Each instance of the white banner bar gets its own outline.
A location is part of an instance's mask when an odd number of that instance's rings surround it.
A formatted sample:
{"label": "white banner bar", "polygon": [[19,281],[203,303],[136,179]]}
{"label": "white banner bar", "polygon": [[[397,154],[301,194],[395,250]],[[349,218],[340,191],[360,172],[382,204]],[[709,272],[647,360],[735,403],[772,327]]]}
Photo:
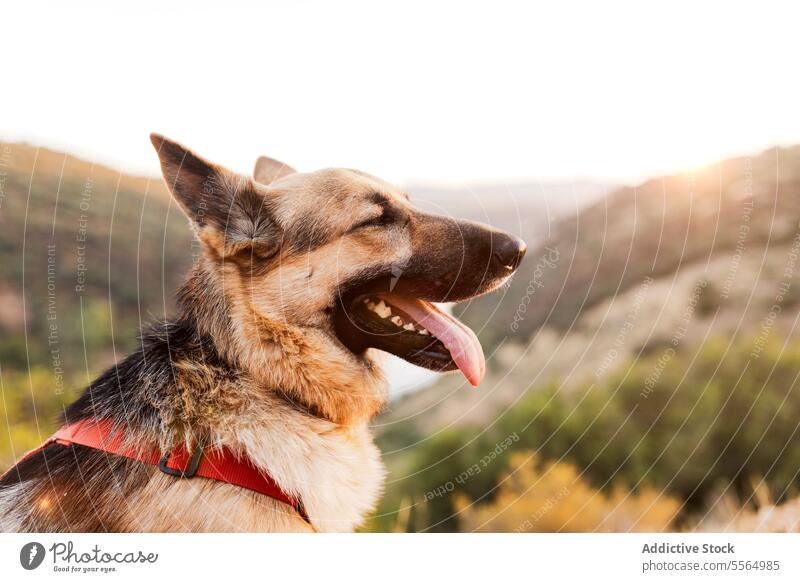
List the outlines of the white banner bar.
{"label": "white banner bar", "polygon": [[292,579],[389,581],[438,580],[442,581],[527,579],[532,580],[747,580],[800,580],[800,534],[368,534],[316,535],[174,534],[1,534],[0,541],[0,580],[98,579],[113,580],[185,580],[194,575],[202,580],[250,580],[254,574],[265,580]]}

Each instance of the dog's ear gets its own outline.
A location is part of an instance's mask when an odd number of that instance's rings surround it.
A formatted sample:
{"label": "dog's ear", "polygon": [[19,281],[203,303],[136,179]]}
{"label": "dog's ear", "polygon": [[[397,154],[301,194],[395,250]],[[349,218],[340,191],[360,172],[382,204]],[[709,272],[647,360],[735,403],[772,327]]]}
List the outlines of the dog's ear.
{"label": "dog's ear", "polygon": [[222,175],[225,170],[202,158],[184,146],[157,133],[151,133],[150,139],[158,154],[164,179],[173,195],[190,219],[199,226],[203,226],[210,220],[215,220],[216,208],[230,204],[222,188]]}
{"label": "dog's ear", "polygon": [[271,256],[277,249],[280,238],[280,230],[273,220],[268,208],[268,201],[249,178],[237,174],[204,159],[180,144],[153,132],[150,137],[160,159],[163,176],[172,194],[196,227],[201,240],[217,249],[223,256],[238,252],[245,248],[252,248],[262,257]]}
{"label": "dog's ear", "polygon": [[255,180],[260,183],[265,184],[269,184],[288,175],[296,173],[295,169],[277,160],[262,155],[256,162],[253,174]]}

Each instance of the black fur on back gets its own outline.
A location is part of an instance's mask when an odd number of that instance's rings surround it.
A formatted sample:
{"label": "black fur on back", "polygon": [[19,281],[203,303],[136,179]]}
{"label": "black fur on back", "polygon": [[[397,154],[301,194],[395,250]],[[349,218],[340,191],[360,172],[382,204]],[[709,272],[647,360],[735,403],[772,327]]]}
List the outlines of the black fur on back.
{"label": "black fur on back", "polygon": [[152,426],[158,411],[158,405],[166,396],[165,388],[176,382],[174,366],[176,362],[195,361],[219,367],[229,366],[219,356],[210,338],[201,336],[189,318],[182,318],[176,321],[168,321],[153,327],[142,337],[141,348],[99,376],[65,412],[64,417],[65,422],[73,422],[90,417],[109,418],[131,426]]}

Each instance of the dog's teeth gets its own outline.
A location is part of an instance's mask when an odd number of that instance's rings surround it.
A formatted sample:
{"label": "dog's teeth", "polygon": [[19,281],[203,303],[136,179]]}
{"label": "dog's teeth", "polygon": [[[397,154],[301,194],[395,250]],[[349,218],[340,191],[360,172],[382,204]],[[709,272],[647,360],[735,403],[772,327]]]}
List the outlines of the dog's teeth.
{"label": "dog's teeth", "polygon": [[390,321],[396,325],[402,327],[403,325],[403,320],[398,316],[393,316]]}
{"label": "dog's teeth", "polygon": [[419,330],[418,333],[425,336],[429,335],[429,331],[428,330],[423,328],[424,329]]}
{"label": "dog's teeth", "polygon": [[405,325],[404,324],[403,329],[410,331],[416,331],[416,329],[413,323],[409,323]]}
{"label": "dog's teeth", "polygon": [[387,306],[383,300],[381,300],[377,305],[374,310],[381,318],[387,318],[392,315],[391,308]]}

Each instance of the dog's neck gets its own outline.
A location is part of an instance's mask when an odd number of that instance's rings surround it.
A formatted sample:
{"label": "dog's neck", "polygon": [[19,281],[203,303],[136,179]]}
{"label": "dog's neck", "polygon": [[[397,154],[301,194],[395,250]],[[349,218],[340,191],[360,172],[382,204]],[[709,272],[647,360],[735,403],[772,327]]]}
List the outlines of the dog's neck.
{"label": "dog's neck", "polygon": [[241,299],[246,293],[226,292],[207,264],[201,261],[194,268],[179,293],[180,316],[196,327],[199,335],[209,337],[221,358],[235,368],[245,372],[263,389],[277,393],[301,410],[341,425],[364,425],[384,407],[387,395],[386,382],[380,369],[368,357],[358,358],[341,346],[333,345],[327,332],[316,328],[304,328],[269,319],[258,313],[251,304]]}

